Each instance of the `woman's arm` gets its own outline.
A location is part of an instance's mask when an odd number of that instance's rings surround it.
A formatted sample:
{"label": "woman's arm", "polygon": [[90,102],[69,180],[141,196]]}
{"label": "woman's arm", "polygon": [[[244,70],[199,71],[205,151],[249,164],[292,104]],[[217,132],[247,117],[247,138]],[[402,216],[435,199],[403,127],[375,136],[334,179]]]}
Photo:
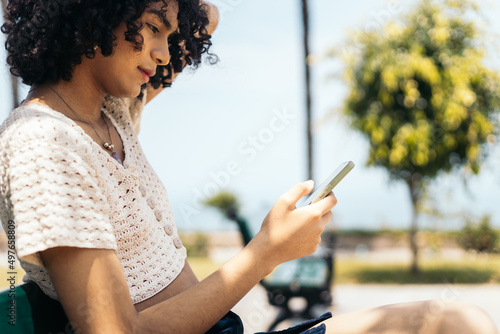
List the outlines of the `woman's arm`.
{"label": "woman's arm", "polygon": [[300,208],[295,208],[296,202],[312,190],[312,184],[300,183],[280,197],[264,221],[260,231],[247,247],[213,274],[195,286],[173,297],[137,313],[134,308],[121,265],[115,251],[111,250],[59,247],[43,251],[42,256],[66,313],[75,328],[83,333],[204,333],[229,311],[248,291],[280,263],[310,254],[315,251],[320,241],[320,235],[331,217],[331,209],[336,205],[336,198],[332,195],[315,204]]}

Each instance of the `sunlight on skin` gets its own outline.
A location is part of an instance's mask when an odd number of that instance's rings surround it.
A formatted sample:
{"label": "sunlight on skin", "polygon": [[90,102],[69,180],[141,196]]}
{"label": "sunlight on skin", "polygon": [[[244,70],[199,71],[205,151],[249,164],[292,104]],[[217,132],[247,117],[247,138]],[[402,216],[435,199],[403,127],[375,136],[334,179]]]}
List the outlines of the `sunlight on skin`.
{"label": "sunlight on skin", "polygon": [[492,334],[499,334],[489,317],[485,312],[473,305],[461,302],[427,301],[389,305],[336,316],[326,322],[328,329],[327,333],[346,334],[376,333],[393,334],[435,334],[442,333],[465,334],[475,333]]}

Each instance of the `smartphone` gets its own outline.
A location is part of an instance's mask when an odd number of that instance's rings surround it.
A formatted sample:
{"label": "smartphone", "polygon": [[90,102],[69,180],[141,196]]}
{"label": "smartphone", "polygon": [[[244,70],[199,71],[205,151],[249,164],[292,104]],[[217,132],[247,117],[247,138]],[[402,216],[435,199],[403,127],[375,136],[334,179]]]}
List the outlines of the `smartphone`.
{"label": "smartphone", "polygon": [[304,201],[304,206],[315,203],[326,197],[343,178],[354,168],[355,164],[351,161],[341,163],[337,168],[326,180],[313,190],[311,195]]}

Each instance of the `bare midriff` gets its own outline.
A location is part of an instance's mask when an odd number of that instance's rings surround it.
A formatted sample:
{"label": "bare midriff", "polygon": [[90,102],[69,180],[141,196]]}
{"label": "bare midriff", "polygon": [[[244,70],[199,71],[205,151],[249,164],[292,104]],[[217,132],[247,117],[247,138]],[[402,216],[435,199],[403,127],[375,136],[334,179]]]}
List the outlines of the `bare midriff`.
{"label": "bare midriff", "polygon": [[152,297],[139,303],[134,305],[137,312],[141,311],[170,298],[186,290],[195,285],[199,282],[195,275],[191,269],[187,261],[181,272],[174,281],[158,293]]}

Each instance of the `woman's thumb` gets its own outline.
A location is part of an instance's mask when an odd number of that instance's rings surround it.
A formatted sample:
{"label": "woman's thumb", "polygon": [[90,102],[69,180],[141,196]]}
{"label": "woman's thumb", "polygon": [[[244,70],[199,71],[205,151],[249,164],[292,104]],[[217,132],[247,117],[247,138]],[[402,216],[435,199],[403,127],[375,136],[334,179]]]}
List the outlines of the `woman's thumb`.
{"label": "woman's thumb", "polygon": [[293,186],[285,195],[286,200],[290,202],[291,204],[295,205],[299,199],[308,194],[313,190],[314,185],[314,181],[310,180],[309,181],[303,182],[298,183]]}

